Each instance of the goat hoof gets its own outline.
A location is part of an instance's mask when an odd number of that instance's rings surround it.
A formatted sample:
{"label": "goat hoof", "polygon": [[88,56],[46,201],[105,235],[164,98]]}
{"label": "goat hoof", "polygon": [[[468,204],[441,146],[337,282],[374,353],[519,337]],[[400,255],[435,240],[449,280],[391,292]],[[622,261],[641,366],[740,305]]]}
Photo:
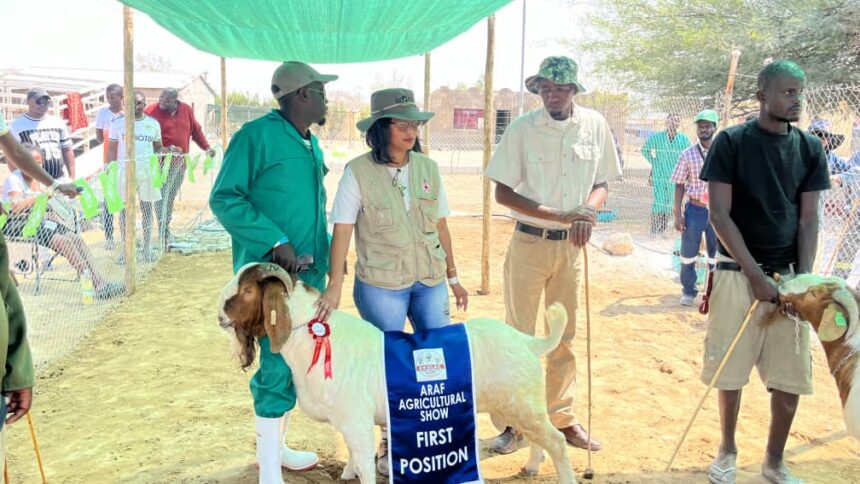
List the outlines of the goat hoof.
{"label": "goat hoof", "polygon": [[340,477],[341,480],[352,480],[357,478],[358,477],[354,470],[348,467],[343,469],[343,471]]}
{"label": "goat hoof", "polygon": [[522,467],[520,471],[523,476],[529,477],[533,477],[537,476],[539,472],[539,468]]}

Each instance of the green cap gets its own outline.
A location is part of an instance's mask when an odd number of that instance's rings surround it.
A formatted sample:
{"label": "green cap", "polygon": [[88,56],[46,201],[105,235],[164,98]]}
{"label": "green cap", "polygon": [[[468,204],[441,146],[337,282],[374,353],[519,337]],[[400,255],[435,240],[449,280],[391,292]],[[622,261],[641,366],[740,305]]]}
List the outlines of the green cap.
{"label": "green cap", "polygon": [[414,121],[426,121],[433,117],[434,113],[420,111],[415,102],[415,97],[412,90],[400,88],[393,88],[376,91],[371,96],[371,116],[363,119],[357,122],[356,127],[362,132],[367,132],[372,125],[379,119],[386,118],[393,118]]}
{"label": "green cap", "polygon": [[709,110],[704,110],[697,114],[694,120],[694,123],[700,121],[707,121],[712,122],[715,124],[719,124],[719,116],[717,112],[713,110],[707,109]]}
{"label": "green cap", "polygon": [[540,66],[539,72],[535,75],[530,77],[525,80],[525,85],[528,91],[537,95],[538,91],[537,84],[542,79],[546,79],[557,84],[574,84],[577,88],[577,92],[581,93],[586,91],[585,87],[578,81],[578,64],[573,60],[564,56],[552,56],[543,60]]}

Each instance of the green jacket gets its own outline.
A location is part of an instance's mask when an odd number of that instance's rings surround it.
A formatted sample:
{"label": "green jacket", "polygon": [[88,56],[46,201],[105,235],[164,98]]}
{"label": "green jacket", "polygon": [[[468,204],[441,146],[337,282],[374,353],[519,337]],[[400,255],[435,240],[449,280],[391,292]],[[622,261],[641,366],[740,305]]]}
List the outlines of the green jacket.
{"label": "green jacket", "polygon": [[324,289],[325,278],[329,270],[329,241],[326,219],[326,195],[323,180],[328,171],[323,162],[323,153],[314,135],[310,137],[310,148],[293,125],[274,108],[269,114],[247,123],[232,137],[208,202],[214,214],[232,237],[233,265],[235,271],[248,262],[271,261],[273,246],[285,236],[294,247],[297,255],[310,254],[315,260],[309,271],[300,274],[302,280],[320,290]]}
{"label": "green jacket", "polygon": [[0,290],[5,304],[0,309],[0,356],[5,363],[3,370],[2,383],[2,392],[34,387],[34,370],[32,357],[27,339],[25,316],[23,306],[9,272],[9,257],[5,239],[0,233]]}
{"label": "green jacket", "polygon": [[681,153],[691,145],[690,139],[683,132],[677,132],[674,138],[670,141],[669,136],[667,131],[664,130],[651,135],[643,146],[641,151],[643,156],[648,163],[652,165],[652,177],[655,182],[671,183],[669,179],[679,158]]}

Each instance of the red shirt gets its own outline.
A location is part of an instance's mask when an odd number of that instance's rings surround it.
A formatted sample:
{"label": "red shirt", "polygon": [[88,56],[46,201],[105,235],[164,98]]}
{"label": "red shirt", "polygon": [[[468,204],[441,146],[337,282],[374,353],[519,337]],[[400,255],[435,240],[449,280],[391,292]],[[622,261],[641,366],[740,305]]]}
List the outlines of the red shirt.
{"label": "red shirt", "polygon": [[178,146],[184,154],[189,152],[190,138],[202,149],[207,151],[210,147],[200,125],[196,120],[191,106],[185,103],[179,102],[177,111],[171,114],[161,109],[157,103],[147,106],[143,112],[156,119],[161,127],[162,143],[166,148],[172,145]]}

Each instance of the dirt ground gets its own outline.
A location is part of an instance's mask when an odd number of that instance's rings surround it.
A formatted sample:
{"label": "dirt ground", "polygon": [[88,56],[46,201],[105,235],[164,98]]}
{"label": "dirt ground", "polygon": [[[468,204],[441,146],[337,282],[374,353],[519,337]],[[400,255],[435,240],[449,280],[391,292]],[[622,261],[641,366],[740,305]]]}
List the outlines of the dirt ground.
{"label": "dirt ground", "polygon": [[[72,352],[40,371],[32,414],[49,483],[255,483],[253,413],[247,383],[250,375],[239,371],[229,354],[227,335],[216,326],[216,297],[230,275],[229,252],[191,257],[168,255],[153,271],[134,296],[125,301]],[[670,474],[662,471],[705,387],[698,380],[705,321],[697,312],[677,307],[678,285],[667,277],[643,269],[643,258],[659,257],[640,248],[631,257],[615,258],[590,249],[594,393],[593,431],[605,448],[594,455],[595,483],[700,483],[719,443],[715,396],[708,399]],[[814,352],[816,395],[803,398],[788,445],[788,459],[794,470],[809,483],[847,484],[860,481],[860,443],[845,436],[838,396],[819,348]],[[474,293],[480,285],[480,218],[453,217],[449,220],[462,281],[472,294],[468,314],[454,311],[455,321],[475,316],[504,317],[500,273],[512,222],[499,218],[492,223],[491,292],[483,297]],[[305,474],[285,474],[286,483],[336,482],[346,459],[345,445],[333,428],[295,412],[289,444],[318,452],[323,462],[317,469]],[[738,436],[741,471],[738,482],[765,482],[756,477],[764,452],[768,426],[768,398],[755,375],[744,397]],[[39,474],[25,421],[7,428],[7,447],[12,483],[37,483]],[[555,482],[554,468],[546,461],[538,478],[525,479],[517,474],[528,453],[525,448],[510,456],[485,456],[481,467],[487,482]],[[581,311],[578,318],[579,394],[577,409],[581,418],[586,418],[585,316]],[[586,452],[570,448],[571,460],[579,475],[586,466]],[[487,415],[479,416],[479,437],[486,439],[496,434]],[[341,309],[354,312],[350,297],[345,297]]]}

